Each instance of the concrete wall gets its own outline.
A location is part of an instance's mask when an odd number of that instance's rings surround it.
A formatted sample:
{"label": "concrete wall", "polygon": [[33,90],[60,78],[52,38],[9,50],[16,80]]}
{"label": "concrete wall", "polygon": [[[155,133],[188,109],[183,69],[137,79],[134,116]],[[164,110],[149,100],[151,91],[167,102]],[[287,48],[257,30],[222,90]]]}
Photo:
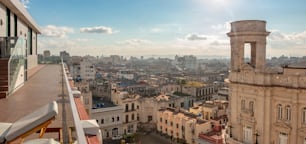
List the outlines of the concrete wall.
{"label": "concrete wall", "polygon": [[[6,35],[6,7],[2,4],[0,2],[0,37],[5,37]],[[2,22],[2,26],[1,24]]]}
{"label": "concrete wall", "polygon": [[[36,33],[33,29],[32,34],[32,54],[30,55],[28,55],[28,69],[30,69],[36,66],[37,66],[37,52],[36,54],[37,48],[37,31]],[[2,25],[0,25],[0,37],[6,37],[7,22],[6,19],[7,8],[1,2],[0,5],[0,24],[2,21]],[[28,28],[29,26],[23,21],[19,18],[21,16],[17,15],[17,36],[20,37],[21,37],[27,40],[28,34]],[[10,18],[10,36],[13,37],[15,36],[14,17],[14,13],[11,9]]]}

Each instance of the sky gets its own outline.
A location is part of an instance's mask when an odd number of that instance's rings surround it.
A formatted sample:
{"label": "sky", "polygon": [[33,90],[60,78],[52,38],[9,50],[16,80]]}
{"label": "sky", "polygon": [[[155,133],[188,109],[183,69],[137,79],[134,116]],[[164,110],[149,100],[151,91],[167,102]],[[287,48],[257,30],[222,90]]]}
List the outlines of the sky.
{"label": "sky", "polygon": [[21,0],[29,12],[41,29],[42,34],[38,38],[39,54],[46,50],[50,50],[52,55],[58,55],[60,51],[66,50],[72,55],[82,55],[104,56],[111,55],[134,56],[151,56],[188,55],[205,56],[230,57],[230,48],[229,39],[226,34],[230,29],[230,22],[241,20],[265,20],[267,23],[267,30],[271,32],[267,40],[267,57],[279,56],[283,55],[290,56],[302,56],[306,55],[306,0],[242,0]]}

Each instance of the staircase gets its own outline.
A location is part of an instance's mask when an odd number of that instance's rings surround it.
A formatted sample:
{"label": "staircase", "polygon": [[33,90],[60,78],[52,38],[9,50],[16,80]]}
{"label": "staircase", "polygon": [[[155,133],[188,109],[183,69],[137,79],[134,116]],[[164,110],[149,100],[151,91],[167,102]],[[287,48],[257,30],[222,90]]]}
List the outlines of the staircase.
{"label": "staircase", "polygon": [[5,98],[6,98],[6,94],[8,90],[8,60],[10,59],[6,58],[0,58],[0,99]]}

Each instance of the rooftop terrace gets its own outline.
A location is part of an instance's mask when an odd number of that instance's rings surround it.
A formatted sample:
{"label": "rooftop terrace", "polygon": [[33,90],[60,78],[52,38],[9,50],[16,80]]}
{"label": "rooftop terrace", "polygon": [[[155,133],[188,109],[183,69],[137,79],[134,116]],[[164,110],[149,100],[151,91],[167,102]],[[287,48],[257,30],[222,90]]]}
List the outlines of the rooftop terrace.
{"label": "rooftop terrace", "polygon": [[[66,88],[70,88],[70,84],[68,87],[66,84],[65,77],[63,77],[62,65],[39,65],[39,66],[29,70],[28,74],[29,79],[23,86],[10,96],[5,99],[0,99],[0,122],[7,122],[12,123],[16,121],[24,116],[45,105],[55,100],[58,104],[58,110],[59,112],[54,121],[49,125],[45,135],[44,134],[43,138],[52,138],[59,142],[66,143],[71,143],[75,141],[84,141],[84,143],[99,143],[98,137],[94,136],[85,135],[83,127],[81,129],[77,129],[76,126],[80,126],[80,123],[76,123],[76,117],[79,121],[84,120],[88,120],[89,118],[82,103],[79,99],[74,99],[74,101],[70,101],[71,91]],[[38,134],[33,134],[28,136],[25,141],[38,138]],[[72,113],[73,107],[71,102],[74,102],[75,109],[77,110],[76,114]],[[79,135],[80,131],[84,135]]]}

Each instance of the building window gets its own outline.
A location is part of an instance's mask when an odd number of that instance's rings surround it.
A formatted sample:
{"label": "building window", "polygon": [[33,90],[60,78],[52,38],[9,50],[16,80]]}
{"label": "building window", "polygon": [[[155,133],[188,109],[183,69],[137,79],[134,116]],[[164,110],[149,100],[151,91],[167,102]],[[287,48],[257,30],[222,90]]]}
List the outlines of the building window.
{"label": "building window", "polygon": [[241,109],[242,111],[245,110],[245,100],[242,100],[241,103]]}
{"label": "building window", "polygon": [[280,104],[279,103],[277,107],[278,111],[278,118],[277,116],[278,120],[280,120],[282,119],[282,105]]}
{"label": "building window", "polygon": [[11,29],[10,31],[11,28],[10,25],[11,25],[10,14],[11,16],[10,12],[11,14],[10,9],[6,8],[8,9],[5,11],[7,11],[6,16],[6,20],[7,24],[6,22],[7,29],[6,27],[7,37],[8,37],[12,36],[10,34]]}
{"label": "building window", "polygon": [[129,116],[127,114],[126,117],[126,123],[128,123]]}
{"label": "building window", "polygon": [[132,114],[131,120],[134,120],[134,114]]}
{"label": "building window", "polygon": [[306,123],[306,108],[303,108],[302,115],[302,121],[305,125]]}
{"label": "building window", "polygon": [[167,120],[165,120],[165,124],[167,124]]}
{"label": "building window", "polygon": [[115,120],[114,116],[113,118],[112,116],[112,122],[116,121]]}
{"label": "building window", "polygon": [[17,16],[18,15],[14,14],[14,36],[17,37],[18,35],[17,22]]}
{"label": "building window", "polygon": [[173,126],[173,122],[170,122],[170,125]]}
{"label": "building window", "polygon": [[184,106],[184,102],[180,102],[182,103],[180,104],[182,109]]}
{"label": "building window", "polygon": [[126,104],[125,111],[128,112],[128,104]]}
{"label": "building window", "polygon": [[249,144],[253,144],[252,139],[253,135],[252,132],[252,128],[247,126],[246,125],[243,129],[243,135],[244,143]]}
{"label": "building window", "polygon": [[153,118],[150,114],[148,117],[148,122],[152,121]]}
{"label": "building window", "polygon": [[252,114],[254,111],[254,102],[252,100],[249,104],[249,110]]}
{"label": "building window", "polygon": [[280,132],[279,137],[279,144],[287,144],[288,140],[288,135],[289,134]]}
{"label": "building window", "polygon": [[162,118],[160,118],[160,122],[162,122]]}
{"label": "building window", "polygon": [[179,128],[179,124],[176,124],[176,128]]}
{"label": "building window", "polygon": [[306,138],[304,138],[304,144],[306,144]]}
{"label": "building window", "polygon": [[121,120],[120,119],[119,115],[118,117],[117,115],[117,121]]}
{"label": "building window", "polygon": [[101,119],[101,124],[104,124],[104,119]]}
{"label": "building window", "polygon": [[160,126],[160,130],[162,131],[162,126]]}
{"label": "building window", "polygon": [[134,110],[134,103],[132,103],[132,110]]}
{"label": "building window", "polygon": [[286,120],[289,121],[291,120],[291,109],[289,105],[287,106],[286,107]]}

